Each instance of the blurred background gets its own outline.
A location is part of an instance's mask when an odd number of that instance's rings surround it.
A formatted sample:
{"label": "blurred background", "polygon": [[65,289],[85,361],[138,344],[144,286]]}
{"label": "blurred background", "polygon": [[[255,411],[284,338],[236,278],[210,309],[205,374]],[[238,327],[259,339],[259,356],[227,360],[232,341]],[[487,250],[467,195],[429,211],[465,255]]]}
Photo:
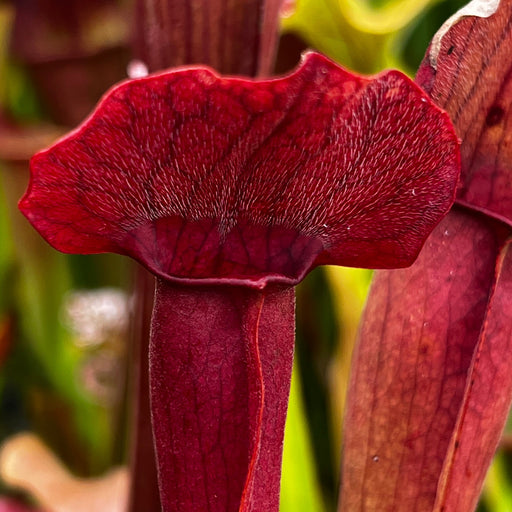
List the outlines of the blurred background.
{"label": "blurred background", "polygon": [[[73,478],[94,478],[97,483],[115,467],[127,466],[130,453],[131,394],[130,347],[133,324],[135,264],[115,255],[71,256],[57,253],[40,238],[16,208],[28,182],[28,158],[84,119],[101,95],[114,83],[125,78],[131,57],[133,19],[131,1],[98,0],[62,2],[58,0],[0,1],[0,444],[20,432],[31,432],[43,441],[41,459],[55,456],[63,465],[51,466]],[[336,509],[342,436],[343,409],[353,343],[371,277],[370,271],[327,267],[313,271],[297,290],[297,334],[296,359],[285,442],[281,511],[331,512]],[[434,33],[451,14],[466,3],[462,0],[301,0],[284,2],[276,74],[294,68],[303,49],[313,47],[352,70],[370,75],[388,67],[398,68],[413,76]],[[58,511],[58,489],[43,493],[34,475],[38,462],[32,458],[21,468],[13,468],[0,455],[0,512],[7,497],[31,506]],[[488,476],[479,512],[512,512],[512,429],[510,425]],[[20,443],[12,449],[37,451],[33,445]],[[119,492],[126,493],[126,480]]]}

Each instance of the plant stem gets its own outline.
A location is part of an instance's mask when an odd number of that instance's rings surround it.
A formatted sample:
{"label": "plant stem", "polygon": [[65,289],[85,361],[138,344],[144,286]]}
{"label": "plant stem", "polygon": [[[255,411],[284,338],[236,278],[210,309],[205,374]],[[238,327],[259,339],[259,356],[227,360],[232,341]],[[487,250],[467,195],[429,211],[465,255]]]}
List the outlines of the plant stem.
{"label": "plant stem", "polygon": [[150,373],[153,427],[156,443],[161,498],[164,511],[213,511],[278,512],[282,448],[293,357],[294,327],[294,294],[292,288],[272,285],[262,290],[229,286],[205,287],[182,287],[157,279],[150,348]]}
{"label": "plant stem", "polygon": [[136,269],[135,297],[136,301],[134,315],[132,334],[132,343],[130,367],[132,371],[131,378],[132,414],[131,451],[130,464],[132,484],[130,489],[129,506],[129,511],[134,512],[145,510],[149,512],[156,512],[161,510],[151,423],[150,419],[149,378],[148,357],[150,324],[155,288],[153,275],[138,265]]}

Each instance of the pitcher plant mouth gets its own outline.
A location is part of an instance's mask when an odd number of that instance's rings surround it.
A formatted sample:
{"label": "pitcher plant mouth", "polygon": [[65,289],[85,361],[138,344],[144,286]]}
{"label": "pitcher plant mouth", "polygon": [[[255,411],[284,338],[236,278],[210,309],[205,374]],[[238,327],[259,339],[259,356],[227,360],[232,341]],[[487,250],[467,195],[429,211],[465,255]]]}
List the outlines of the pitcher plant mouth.
{"label": "pitcher plant mouth", "polygon": [[[320,238],[307,237],[292,229],[288,229],[282,226],[262,226],[252,225],[240,220],[229,229],[221,227],[219,222],[211,219],[205,219],[189,222],[177,217],[159,219],[152,223],[147,223],[135,229],[126,236],[131,240],[121,244],[125,246],[132,245],[133,249],[132,257],[145,264],[152,273],[170,282],[199,286],[221,285],[225,284],[245,286],[260,289],[271,283],[293,286],[299,282],[314,265],[316,259],[323,250],[323,244]],[[174,247],[173,251],[162,250],[158,243],[159,239],[165,239],[168,245]]]}
{"label": "pitcher plant mouth", "polygon": [[316,265],[329,264],[377,268],[401,267],[412,263],[425,239],[453,203],[460,164],[459,143],[449,119],[409,78],[393,70],[371,78],[353,75],[317,53],[307,53],[296,71],[282,78],[259,80],[222,76],[203,66],[184,67],[121,83],[107,94],[90,117],[77,130],[31,159],[31,181],[19,209],[54,248],[71,253],[115,252],[131,256],[157,276],[150,345],[151,406],[163,510],[271,512],[278,511],[281,456],[294,346],[294,286]]}
{"label": "pitcher plant mouth", "polygon": [[436,107],[415,84],[399,72],[389,71],[372,79],[352,75],[318,53],[306,53],[299,68],[288,76],[269,80],[227,79],[204,67],[185,67],[125,82],[111,90],[82,126],[31,160],[31,184],[20,204],[21,211],[58,251],[87,253],[111,251],[131,255],[163,278],[195,279],[234,279],[242,284],[263,283],[268,273],[270,280],[297,283],[314,263],[383,268],[410,265],[426,237],[452,204],[459,170],[459,143],[447,115]]}

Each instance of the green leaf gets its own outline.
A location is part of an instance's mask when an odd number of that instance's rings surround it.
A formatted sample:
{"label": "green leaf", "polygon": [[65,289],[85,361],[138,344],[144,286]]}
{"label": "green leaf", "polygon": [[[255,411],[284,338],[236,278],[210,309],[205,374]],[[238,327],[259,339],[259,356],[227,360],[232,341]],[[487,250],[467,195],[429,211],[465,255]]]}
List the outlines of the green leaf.
{"label": "green leaf", "polygon": [[512,489],[510,479],[510,475],[506,465],[505,457],[503,453],[498,453],[495,458],[488,472],[484,488],[483,501],[492,512],[510,512],[512,509]]}
{"label": "green leaf", "polygon": [[295,366],[294,368],[291,385],[290,399],[285,434],[281,488],[280,512],[321,512],[325,510],[317,480],[312,450],[309,439],[300,386],[300,380]]}
{"label": "green leaf", "polygon": [[403,67],[397,57],[396,47],[405,33],[430,4],[435,4],[438,0],[401,0],[387,1],[378,8],[360,0],[297,0],[295,12],[289,17],[284,19],[282,24],[284,32],[293,32],[299,35],[310,45],[337,61],[352,69],[366,73],[375,73],[387,67]]}

